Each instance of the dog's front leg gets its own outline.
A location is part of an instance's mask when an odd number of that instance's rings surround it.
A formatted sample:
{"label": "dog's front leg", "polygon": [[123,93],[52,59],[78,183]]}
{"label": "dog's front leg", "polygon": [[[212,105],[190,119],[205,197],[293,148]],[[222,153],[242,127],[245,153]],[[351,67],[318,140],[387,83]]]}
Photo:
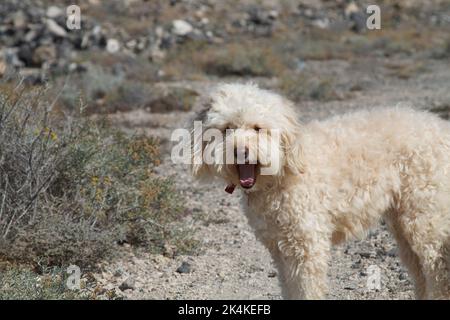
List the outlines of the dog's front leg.
{"label": "dog's front leg", "polygon": [[282,294],[285,299],[324,299],[326,295],[328,287],[327,274],[331,243],[330,238],[327,234],[313,228],[300,228],[304,230],[297,227],[293,229],[289,228],[282,231],[283,235],[272,248],[271,252],[278,269],[280,282],[282,289]]}
{"label": "dog's front leg", "polygon": [[304,250],[304,252],[296,256],[290,255],[285,255],[280,252],[280,256],[278,266],[279,273],[282,290],[282,294],[285,299],[324,299],[326,295],[328,287],[327,279],[328,259],[328,251],[323,248],[310,248],[297,248],[299,251]]}

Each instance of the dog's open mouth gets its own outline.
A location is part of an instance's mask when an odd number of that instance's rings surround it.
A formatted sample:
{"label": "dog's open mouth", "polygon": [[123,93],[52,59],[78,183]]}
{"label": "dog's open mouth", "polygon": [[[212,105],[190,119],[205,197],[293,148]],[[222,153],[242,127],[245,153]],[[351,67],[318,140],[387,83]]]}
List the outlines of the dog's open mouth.
{"label": "dog's open mouth", "polygon": [[256,181],[256,164],[238,164],[237,167],[239,177],[240,185],[244,188],[248,189],[253,187]]}

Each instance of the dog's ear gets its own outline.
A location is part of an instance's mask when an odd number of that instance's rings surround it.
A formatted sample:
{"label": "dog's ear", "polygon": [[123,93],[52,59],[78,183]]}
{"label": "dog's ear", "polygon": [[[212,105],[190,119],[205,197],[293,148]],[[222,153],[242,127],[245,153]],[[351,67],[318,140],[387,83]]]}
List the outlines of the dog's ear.
{"label": "dog's ear", "polygon": [[281,138],[284,152],[285,156],[285,168],[295,175],[302,174],[305,172],[305,168],[303,152],[301,142],[302,133],[301,126],[295,119],[288,118],[288,125],[282,130],[281,134]]}
{"label": "dog's ear", "polygon": [[[212,105],[212,101],[210,98],[200,97],[199,102],[201,106],[201,110],[198,112],[193,120],[193,125],[191,129],[191,171],[193,176],[198,179],[204,179],[208,174],[208,167],[204,164],[203,159],[203,154],[206,144],[203,140],[203,126],[206,122],[208,113],[210,110]],[[195,126],[196,123],[202,126]]]}

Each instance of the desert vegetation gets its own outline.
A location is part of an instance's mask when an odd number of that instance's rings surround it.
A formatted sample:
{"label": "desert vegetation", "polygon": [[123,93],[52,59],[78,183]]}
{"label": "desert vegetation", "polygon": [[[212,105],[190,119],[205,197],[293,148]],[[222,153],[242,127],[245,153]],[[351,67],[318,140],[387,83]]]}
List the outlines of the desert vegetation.
{"label": "desert vegetation", "polygon": [[[158,143],[154,138],[137,135],[127,136],[104,121],[92,122],[75,114],[66,117],[56,116],[52,109],[53,105],[44,98],[43,89],[31,90],[19,84],[8,93],[2,92],[0,96],[0,164],[1,177],[0,230],[0,258],[5,261],[27,265],[36,270],[56,267],[63,268],[74,264],[85,270],[95,267],[97,261],[113,255],[115,246],[125,243],[135,246],[143,246],[153,252],[162,252],[168,244],[183,253],[192,251],[195,245],[186,228],[170,226],[183,215],[183,206],[171,180],[156,176],[152,170],[160,163]],[[31,281],[30,271],[18,272],[9,268],[0,280],[0,285],[8,286],[8,277],[16,275],[25,281]],[[35,293],[29,297],[55,296],[56,292]],[[39,289],[57,290],[53,279],[48,285]]]}

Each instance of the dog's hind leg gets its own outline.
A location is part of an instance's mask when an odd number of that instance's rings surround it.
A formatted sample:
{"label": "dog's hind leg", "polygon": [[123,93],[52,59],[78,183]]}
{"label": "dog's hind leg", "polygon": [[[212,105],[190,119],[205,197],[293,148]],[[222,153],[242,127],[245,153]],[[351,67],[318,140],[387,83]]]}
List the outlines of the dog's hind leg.
{"label": "dog's hind leg", "polygon": [[[449,231],[445,229],[448,224],[444,214],[441,214],[438,209],[431,214],[424,213],[423,211],[413,211],[403,212],[397,215],[394,219],[394,228],[400,236],[395,233],[400,249],[400,256],[407,265],[416,282],[416,291],[418,298],[427,299],[450,299],[450,262],[448,257],[449,249],[448,236],[444,235]],[[444,217],[444,219],[436,219],[436,217]]]}
{"label": "dog's hind leg", "polygon": [[416,299],[426,299],[426,281],[424,273],[423,273],[421,264],[417,255],[412,249],[405,236],[404,236],[402,228],[400,226],[395,213],[393,212],[387,215],[386,222],[391,232],[396,240],[398,247],[398,252],[400,259],[407,269],[411,277],[413,278],[415,287],[415,293]]}
{"label": "dog's hind leg", "polygon": [[450,256],[449,258],[450,249],[449,238],[447,238],[446,242],[441,244],[435,248],[423,248],[428,252],[425,254],[424,271],[427,285],[428,297],[430,299],[443,299],[450,300]]}
{"label": "dog's hind leg", "polygon": [[443,299],[450,300],[450,278],[448,260],[441,256],[438,256],[428,261],[424,262],[424,273],[426,278],[427,292],[427,299]]}

